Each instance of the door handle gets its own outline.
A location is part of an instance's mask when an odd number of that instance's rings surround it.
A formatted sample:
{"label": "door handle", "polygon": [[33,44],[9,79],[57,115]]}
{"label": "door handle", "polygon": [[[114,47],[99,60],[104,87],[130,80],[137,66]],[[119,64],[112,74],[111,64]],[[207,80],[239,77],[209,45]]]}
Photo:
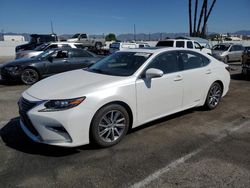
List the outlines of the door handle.
{"label": "door handle", "polygon": [[207,69],[205,73],[207,74],[211,74],[212,73],[211,69],[208,69],[208,71]]}
{"label": "door handle", "polygon": [[183,80],[183,77],[179,75],[177,75],[174,79],[174,81],[179,81]]}

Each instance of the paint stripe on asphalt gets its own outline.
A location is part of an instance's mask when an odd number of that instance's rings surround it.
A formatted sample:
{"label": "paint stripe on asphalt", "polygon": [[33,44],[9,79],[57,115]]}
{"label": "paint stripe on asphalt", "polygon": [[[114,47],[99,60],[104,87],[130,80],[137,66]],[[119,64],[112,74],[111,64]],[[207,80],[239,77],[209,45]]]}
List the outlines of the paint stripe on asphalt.
{"label": "paint stripe on asphalt", "polygon": [[248,121],[243,123],[238,126],[231,127],[227,129],[223,130],[226,132],[224,132],[207,144],[203,146],[184,156],[174,161],[162,168],[149,175],[149,176],[142,180],[132,185],[130,188],[139,188],[144,187],[149,184],[153,181],[159,178],[165,173],[175,168],[179,165],[184,163],[189,159],[196,155],[210,146],[215,142],[219,142],[230,134],[238,130],[247,125],[250,125],[250,121]]}

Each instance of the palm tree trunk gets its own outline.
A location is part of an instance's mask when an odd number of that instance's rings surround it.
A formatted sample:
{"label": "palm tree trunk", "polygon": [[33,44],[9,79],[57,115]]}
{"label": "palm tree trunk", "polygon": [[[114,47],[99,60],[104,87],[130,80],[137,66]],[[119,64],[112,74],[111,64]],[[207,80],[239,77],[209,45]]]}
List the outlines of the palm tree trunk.
{"label": "palm tree trunk", "polygon": [[192,30],[192,0],[189,0],[189,33],[191,37],[193,35]]}
{"label": "palm tree trunk", "polygon": [[205,2],[206,0],[203,1],[202,9],[201,10],[199,19],[198,24],[196,36],[200,36],[201,32],[200,28],[201,26],[202,17],[204,16],[204,12]]}
{"label": "palm tree trunk", "polygon": [[[216,0],[214,0],[211,6],[207,15],[205,15],[205,18],[203,19],[205,19],[203,27],[207,27],[206,26],[207,22],[213,8],[216,2]],[[203,29],[204,29],[205,28],[203,28]]]}
{"label": "palm tree trunk", "polygon": [[198,0],[196,0],[195,3],[195,8],[194,21],[193,33],[195,36],[197,31],[196,30],[196,24],[197,12],[198,4]]}

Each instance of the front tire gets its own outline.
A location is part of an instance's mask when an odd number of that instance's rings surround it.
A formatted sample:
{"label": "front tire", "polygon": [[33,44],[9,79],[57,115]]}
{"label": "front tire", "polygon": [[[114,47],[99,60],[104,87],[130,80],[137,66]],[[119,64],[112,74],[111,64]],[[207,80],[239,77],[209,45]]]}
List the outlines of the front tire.
{"label": "front tire", "polygon": [[21,79],[23,83],[27,85],[31,85],[35,83],[39,80],[39,75],[37,71],[31,68],[26,68],[28,69],[24,69],[21,75]]}
{"label": "front tire", "polygon": [[116,104],[113,104],[102,107],[100,110],[99,109],[93,118],[91,125],[90,134],[92,141],[96,144],[101,147],[109,147],[114,145],[121,141],[121,140],[126,134],[128,130],[129,126],[129,121],[130,121],[128,113],[124,107],[120,105]]}
{"label": "front tire", "polygon": [[218,105],[221,99],[222,93],[223,91],[221,85],[217,82],[216,82],[212,84],[208,92],[206,100],[204,105],[206,109],[211,110],[215,109]]}
{"label": "front tire", "polygon": [[95,48],[96,50],[100,50],[102,46],[103,45],[99,42],[96,42],[95,44]]}

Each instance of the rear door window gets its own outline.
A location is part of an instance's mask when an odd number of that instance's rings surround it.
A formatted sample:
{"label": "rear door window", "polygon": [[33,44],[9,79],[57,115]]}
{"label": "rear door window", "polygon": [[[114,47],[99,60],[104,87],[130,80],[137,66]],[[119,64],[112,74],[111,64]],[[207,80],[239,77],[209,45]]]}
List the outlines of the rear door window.
{"label": "rear door window", "polygon": [[176,47],[180,47],[184,48],[185,42],[183,41],[176,41]]}
{"label": "rear door window", "polygon": [[170,41],[159,41],[156,46],[157,47],[173,47],[174,45],[174,41],[168,40]]}
{"label": "rear door window", "polygon": [[190,41],[188,41],[187,44],[187,48],[193,49],[193,43]]}
{"label": "rear door window", "polygon": [[181,51],[180,54],[180,60],[182,61],[183,65],[183,70],[186,70],[200,68],[205,66],[209,64],[210,62],[210,60],[206,57],[200,54],[193,52]]}

